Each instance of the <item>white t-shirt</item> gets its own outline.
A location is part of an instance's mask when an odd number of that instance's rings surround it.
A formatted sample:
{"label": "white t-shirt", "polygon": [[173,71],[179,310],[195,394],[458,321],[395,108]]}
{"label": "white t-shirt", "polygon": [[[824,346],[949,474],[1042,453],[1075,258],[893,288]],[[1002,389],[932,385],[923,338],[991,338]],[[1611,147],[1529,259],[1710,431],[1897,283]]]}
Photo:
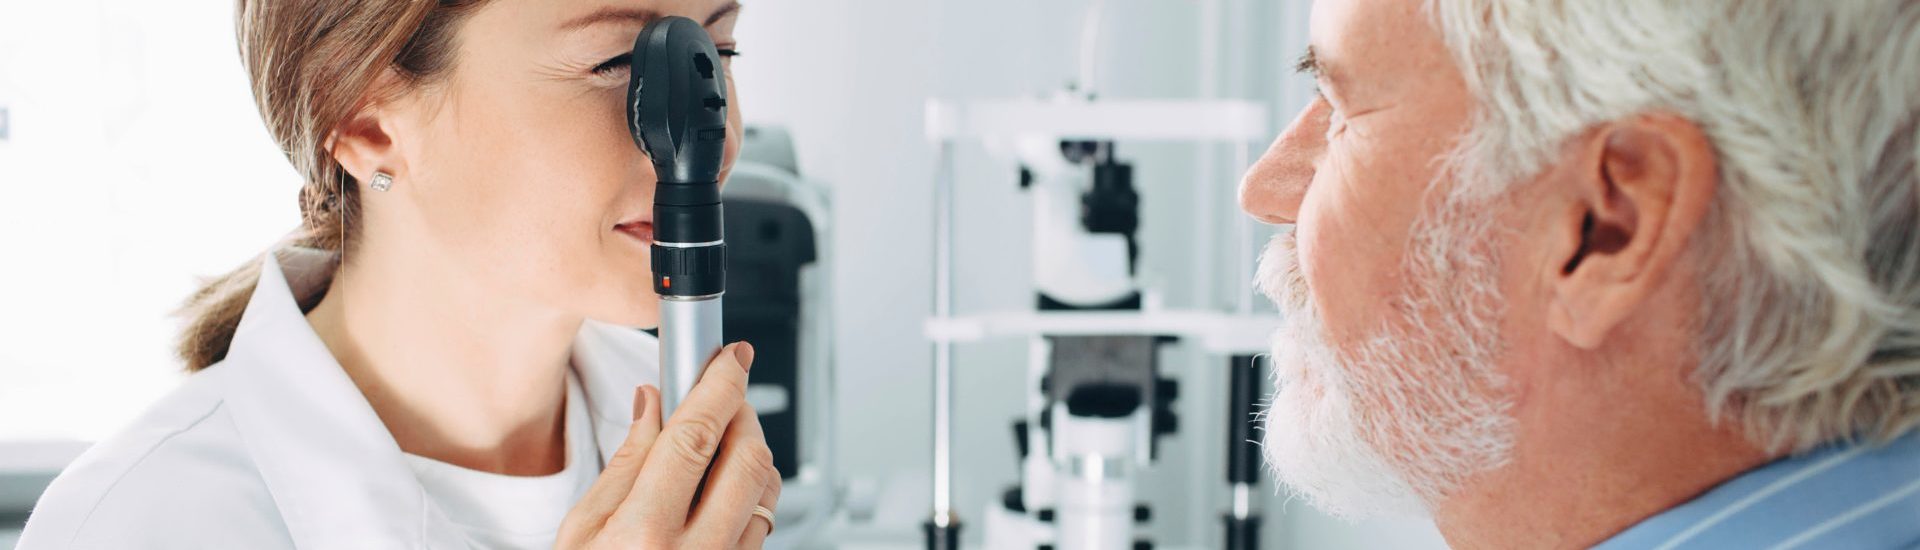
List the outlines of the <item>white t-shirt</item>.
{"label": "white t-shirt", "polygon": [[513,476],[477,471],[410,454],[404,456],[432,500],[467,536],[476,548],[499,549],[551,549],[563,518],[598,477],[601,468],[598,449],[579,382],[569,372],[565,409],[566,465],[561,472],[543,476]]}

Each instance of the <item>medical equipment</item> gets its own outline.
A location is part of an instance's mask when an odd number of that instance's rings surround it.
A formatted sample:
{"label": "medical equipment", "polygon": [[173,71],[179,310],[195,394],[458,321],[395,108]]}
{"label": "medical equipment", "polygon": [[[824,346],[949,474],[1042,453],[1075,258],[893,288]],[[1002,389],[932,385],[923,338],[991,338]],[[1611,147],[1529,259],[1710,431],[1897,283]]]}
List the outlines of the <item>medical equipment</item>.
{"label": "medical equipment", "polygon": [[[1165,457],[1155,442],[1181,424],[1207,425],[1208,421],[1185,422],[1171,414],[1181,395],[1227,395],[1226,453],[1208,452],[1229,470],[1220,491],[1190,495],[1221,494],[1227,532],[1220,540],[1230,550],[1257,548],[1259,455],[1249,432],[1265,380],[1252,357],[1268,348],[1278,317],[1252,314],[1249,299],[1224,308],[1209,301],[1190,309],[1167,308],[1156,289],[1141,286],[1134,271],[1135,237],[1131,170],[1113,154],[1116,141],[1189,141],[1236,145],[1242,165],[1267,132],[1265,106],[1253,102],[1222,100],[1095,100],[1067,95],[1048,100],[932,101],[927,112],[929,138],[941,145],[940,175],[936,179],[936,306],[926,330],[935,347],[934,516],[922,526],[928,549],[958,548],[960,519],[951,507],[951,436],[952,380],[953,344],[1022,337],[1029,341],[1025,415],[1014,427],[1020,455],[1019,482],[981,515],[985,548],[1153,548],[1154,518],[1202,508],[1202,500],[1174,506],[1142,502],[1153,465]],[[1035,207],[1034,308],[1024,311],[955,312],[950,301],[954,286],[949,258],[953,245],[954,145],[966,141],[981,141],[989,150],[1012,151]],[[1199,354],[1178,367],[1179,383],[1163,378],[1163,352]],[[1232,269],[1230,279],[1246,294],[1251,264]],[[1219,231],[1196,230],[1196,249],[1220,242]],[[1208,275],[1182,284],[1205,289]],[[1038,257],[1041,247],[1070,258]],[[1238,239],[1251,250],[1250,233]]]}
{"label": "medical equipment", "polygon": [[832,216],[824,185],[801,177],[793,141],[788,133],[777,127],[744,127],[740,155],[723,189],[730,299],[725,301],[723,333],[727,341],[751,341],[757,349],[747,400],[758,414],[784,486],[776,513],[780,528],[766,541],[769,549],[805,547],[805,542],[819,539],[841,503],[833,463],[834,378],[829,274]]}
{"label": "medical equipment", "polygon": [[[988,509],[988,547],[1036,547],[1044,544],[1067,550],[1129,548],[1148,541],[1138,528],[1151,517],[1151,505],[1135,501],[1137,480],[1155,459],[1158,436],[1172,433],[1177,423],[1172,406],[1179,384],[1159,376],[1159,347],[1176,340],[1174,335],[1133,334],[1129,335],[1046,335],[1034,339],[1028,379],[1036,380],[1027,413],[1014,426],[1022,472],[1020,484],[1006,492],[998,509]],[[1115,143],[1109,140],[1061,140],[1050,137],[1023,138],[1015,149],[1021,165],[1020,184],[1034,200],[1034,278],[1039,312],[1124,312],[1141,310],[1144,295],[1136,278],[1139,250],[1140,197],[1133,184],[1133,167],[1115,157]]]}
{"label": "medical equipment", "polygon": [[726,284],[726,252],[718,177],[723,163],[727,129],[727,79],[714,43],[701,25],[684,17],[665,17],[646,26],[635,41],[628,95],[628,124],[635,141],[651,157],[657,177],[654,205],[655,237],[651,252],[654,290],[660,297],[660,372],[663,415],[670,416],[722,344],[722,300]]}
{"label": "medical equipment", "polygon": [[[935,516],[923,526],[928,549],[957,548],[961,524],[950,504],[953,470],[942,458],[952,451],[950,428],[942,431],[939,421],[951,418],[953,344],[1022,337],[1030,342],[1026,384],[1027,408],[1014,429],[1020,454],[1019,482],[981,515],[985,548],[1142,548],[1154,546],[1155,517],[1186,515],[1191,526],[1204,501],[1143,503],[1157,463],[1167,458],[1155,441],[1180,425],[1207,426],[1208,418],[1188,423],[1172,414],[1181,395],[1227,395],[1226,454],[1178,449],[1187,461],[1199,456],[1217,457],[1229,471],[1219,491],[1193,491],[1195,499],[1220,494],[1229,531],[1219,539],[1227,549],[1256,549],[1259,457],[1249,432],[1264,380],[1251,357],[1267,349],[1279,318],[1252,313],[1250,298],[1219,306],[1211,298],[1190,309],[1167,308],[1157,289],[1142,285],[1134,269],[1135,255],[1153,252],[1135,245],[1142,191],[1133,189],[1132,169],[1115,154],[1117,142],[1188,141],[1232,145],[1242,166],[1266,134],[1266,107],[1255,102],[1224,100],[1096,100],[1069,93],[1046,99],[929,102],[928,137],[942,146],[936,186],[936,259],[950,255],[957,232],[953,226],[955,144],[974,140],[1008,155],[1023,169],[1019,179],[1034,201],[1034,302],[1031,310],[957,313],[952,307],[951,260],[936,261],[936,308],[926,330],[935,347]],[[1222,239],[1221,230],[1195,230],[1196,249],[1236,240],[1251,250],[1251,233]],[[1165,378],[1160,358],[1197,353],[1177,367],[1178,384]],[[1249,295],[1250,260],[1228,273],[1236,289]],[[1181,284],[1204,290],[1212,277],[1204,273]]]}
{"label": "medical equipment", "polygon": [[[1156,524],[1154,517],[1179,516],[1189,527],[1209,519],[1202,504],[1225,492],[1224,534],[1217,541],[1229,550],[1256,549],[1260,518],[1254,492],[1260,461],[1251,431],[1264,377],[1254,356],[1266,349],[1278,318],[1254,315],[1250,288],[1252,233],[1247,219],[1227,230],[1209,199],[1194,199],[1194,215],[1173,225],[1193,227],[1192,275],[1175,288],[1195,295],[1198,303],[1185,310],[1168,309],[1158,289],[1142,283],[1142,192],[1135,189],[1134,168],[1115,153],[1119,143],[1183,141],[1229,146],[1241,170],[1268,135],[1268,110],[1257,102],[1229,100],[1112,100],[1095,94],[1103,1],[1092,1],[1079,40],[1080,80],[1046,99],[930,101],[926,113],[927,136],[940,150],[935,184],[935,299],[926,330],[934,348],[932,517],[922,525],[927,549],[958,548],[962,523],[953,506],[954,344],[1001,338],[1027,339],[1026,408],[1014,427],[1019,463],[1019,482],[983,511],[984,548],[1122,549],[1154,548],[1159,535],[1190,540]],[[1019,164],[1021,187],[1032,200],[1034,307],[1028,311],[960,313],[954,307],[955,146],[972,141]],[[1223,492],[1189,489],[1186,505],[1150,499],[1154,466],[1164,460],[1158,442],[1182,425],[1175,409],[1194,410],[1177,402],[1184,385],[1187,394],[1227,395],[1225,455],[1189,443],[1177,453],[1188,469],[1216,459],[1227,464]],[[1224,282],[1239,290],[1231,306],[1216,301],[1215,251],[1224,246],[1234,251]],[[1227,194],[1210,166],[1205,164],[1179,192],[1202,197]],[[1176,378],[1163,378],[1162,358],[1183,355]],[[1161,257],[1182,255],[1162,248]]]}
{"label": "medical equipment", "polygon": [[1224,545],[1229,550],[1249,550],[1259,548],[1259,529],[1261,518],[1254,506],[1255,491],[1264,464],[1254,420],[1266,386],[1268,368],[1264,356],[1237,355],[1232,358],[1229,382],[1226,479],[1230,487],[1231,502],[1229,510],[1223,517],[1225,533]]}

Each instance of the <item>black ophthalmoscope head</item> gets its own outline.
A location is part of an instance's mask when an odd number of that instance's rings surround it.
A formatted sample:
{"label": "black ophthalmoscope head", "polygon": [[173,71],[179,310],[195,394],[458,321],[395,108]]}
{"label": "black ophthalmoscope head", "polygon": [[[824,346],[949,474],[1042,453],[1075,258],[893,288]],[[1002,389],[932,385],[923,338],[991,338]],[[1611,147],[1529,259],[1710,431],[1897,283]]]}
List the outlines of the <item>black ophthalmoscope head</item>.
{"label": "black ophthalmoscope head", "polygon": [[705,28],[689,18],[664,17],[647,25],[635,41],[628,95],[628,124],[635,141],[651,158],[660,182],[673,184],[716,184],[724,157],[727,123],[727,77],[717,50]]}
{"label": "black ophthalmoscope head", "polygon": [[725,252],[719,184],[727,140],[727,78],[715,45],[702,25],[683,17],[664,17],[647,25],[635,41],[628,95],[627,114],[629,129],[637,145],[651,158],[657,178],[654,197],[655,241],[651,251],[654,289],[664,299],[704,300],[719,296],[725,289]]}

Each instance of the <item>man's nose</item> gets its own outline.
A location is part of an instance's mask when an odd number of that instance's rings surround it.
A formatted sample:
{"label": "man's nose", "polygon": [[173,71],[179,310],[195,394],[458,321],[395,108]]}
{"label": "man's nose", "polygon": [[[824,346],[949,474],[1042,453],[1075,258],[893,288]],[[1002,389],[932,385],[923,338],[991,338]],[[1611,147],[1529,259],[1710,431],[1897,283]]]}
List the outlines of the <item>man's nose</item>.
{"label": "man's nose", "polygon": [[1239,199],[1243,211],[1263,222],[1271,224],[1290,224],[1297,218],[1300,205],[1315,174],[1317,161],[1324,151],[1330,107],[1324,100],[1316,100],[1303,111],[1276,140],[1269,149],[1249,170],[1240,185]]}

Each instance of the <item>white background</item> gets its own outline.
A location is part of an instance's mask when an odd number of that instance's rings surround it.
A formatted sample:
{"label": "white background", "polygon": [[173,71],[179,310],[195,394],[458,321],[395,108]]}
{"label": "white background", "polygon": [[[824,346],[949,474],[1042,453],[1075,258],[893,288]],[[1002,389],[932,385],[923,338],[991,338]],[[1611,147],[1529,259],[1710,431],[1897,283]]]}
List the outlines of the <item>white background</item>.
{"label": "white background", "polygon": [[11,113],[11,139],[0,143],[0,360],[0,438],[98,439],[145,407],[178,380],[178,363],[169,351],[178,325],[167,316],[195,288],[197,277],[225,273],[297,226],[297,177],[266,134],[251,101],[234,45],[230,2],[62,1],[6,0],[0,15],[0,101]]}

